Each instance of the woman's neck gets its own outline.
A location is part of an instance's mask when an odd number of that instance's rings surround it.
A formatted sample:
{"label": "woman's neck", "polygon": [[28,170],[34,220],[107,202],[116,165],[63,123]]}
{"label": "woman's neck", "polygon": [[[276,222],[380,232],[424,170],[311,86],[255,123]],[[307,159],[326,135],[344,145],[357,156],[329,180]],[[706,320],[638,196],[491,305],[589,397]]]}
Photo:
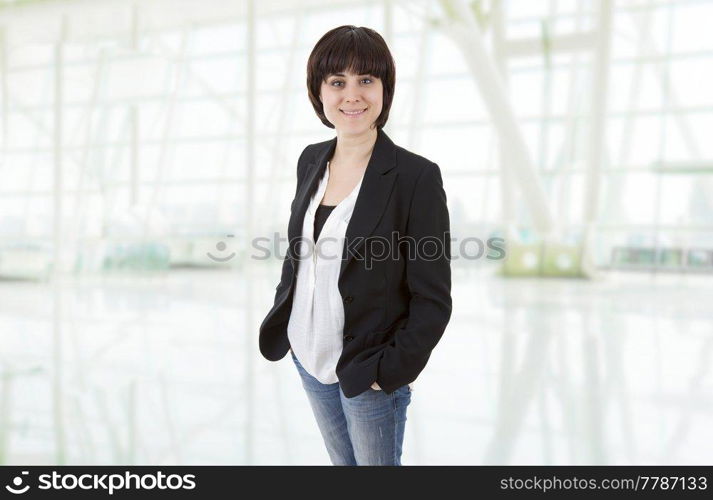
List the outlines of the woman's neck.
{"label": "woman's neck", "polygon": [[367,162],[371,155],[378,133],[376,128],[371,128],[366,132],[357,136],[345,135],[337,132],[337,144],[330,163],[345,166],[349,166],[360,167]]}

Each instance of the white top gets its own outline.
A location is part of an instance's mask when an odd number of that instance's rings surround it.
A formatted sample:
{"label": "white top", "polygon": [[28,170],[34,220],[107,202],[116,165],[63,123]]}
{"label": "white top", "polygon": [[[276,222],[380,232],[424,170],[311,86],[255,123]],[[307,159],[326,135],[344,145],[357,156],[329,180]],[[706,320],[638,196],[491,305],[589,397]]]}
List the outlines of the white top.
{"label": "white top", "polygon": [[322,229],[316,247],[313,240],[315,212],[325,193],[329,177],[329,162],[316,192],[312,197],[304,217],[301,240],[298,246],[297,255],[300,260],[297,275],[292,308],[287,329],[288,338],[293,352],[307,372],[323,384],[337,383],[336,367],[343,345],[344,309],[337,282],[339,275],[346,228],[351,217],[363,176],[351,192],[331,211]]}

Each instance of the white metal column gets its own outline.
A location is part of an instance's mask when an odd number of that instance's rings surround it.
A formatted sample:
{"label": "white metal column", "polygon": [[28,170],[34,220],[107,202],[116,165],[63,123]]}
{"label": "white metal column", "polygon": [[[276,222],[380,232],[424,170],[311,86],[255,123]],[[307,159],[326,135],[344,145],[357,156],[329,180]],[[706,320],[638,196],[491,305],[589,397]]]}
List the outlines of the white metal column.
{"label": "white metal column", "polygon": [[604,153],[606,149],[605,130],[607,111],[608,85],[611,45],[612,3],[611,0],[601,0],[598,4],[600,9],[598,16],[596,49],[592,77],[593,98],[591,104],[591,117],[588,147],[588,155],[586,179],[586,187],[584,203],[584,217],[585,227],[584,250],[590,249],[594,226],[597,216],[601,179],[602,163],[605,157]]}
{"label": "white metal column", "polygon": [[[246,113],[245,120],[246,134],[245,157],[246,165],[244,189],[245,235],[246,240],[253,238],[254,198],[255,180],[254,176],[255,158],[255,135],[256,64],[255,60],[256,46],[256,25],[255,0],[248,0],[246,4],[247,8],[246,17],[246,44],[247,66],[245,74],[246,78]],[[245,302],[245,309],[244,350],[243,355],[245,374],[245,414],[244,434],[245,443],[243,464],[254,464],[254,445],[253,438],[255,430],[255,365],[254,361],[256,352],[253,315],[254,306],[253,293],[254,282],[253,267],[249,262],[244,267],[244,281],[246,289]],[[245,240],[246,245],[250,242]]]}
{"label": "white metal column", "polygon": [[53,423],[55,451],[55,464],[62,465],[66,463],[66,444],[64,422],[62,352],[62,305],[61,278],[63,254],[62,220],[63,216],[63,171],[62,164],[63,142],[63,84],[64,46],[67,36],[68,24],[66,14],[61,18],[58,39],[55,43],[54,52],[53,154],[53,251],[52,274],[53,304],[52,370],[51,375],[53,407]]}

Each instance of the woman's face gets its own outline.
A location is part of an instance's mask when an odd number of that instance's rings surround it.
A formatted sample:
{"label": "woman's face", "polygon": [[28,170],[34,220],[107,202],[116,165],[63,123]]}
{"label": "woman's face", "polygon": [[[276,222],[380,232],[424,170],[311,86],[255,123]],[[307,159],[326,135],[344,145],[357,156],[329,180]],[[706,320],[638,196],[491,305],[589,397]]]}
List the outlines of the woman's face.
{"label": "woman's face", "polygon": [[358,135],[369,130],[381,113],[383,104],[383,87],[380,79],[370,75],[357,75],[353,73],[346,72],[328,75],[326,80],[322,82],[320,96],[326,118],[332,123],[339,132],[351,135]]}

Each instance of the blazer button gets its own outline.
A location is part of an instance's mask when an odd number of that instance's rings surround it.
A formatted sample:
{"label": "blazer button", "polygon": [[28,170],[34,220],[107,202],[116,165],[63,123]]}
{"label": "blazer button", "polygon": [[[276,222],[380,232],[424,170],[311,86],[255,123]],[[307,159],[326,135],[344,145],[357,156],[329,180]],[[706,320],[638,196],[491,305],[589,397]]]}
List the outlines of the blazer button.
{"label": "blazer button", "polygon": [[343,337],[346,342],[348,342],[352,340],[353,340],[353,336],[349,335],[344,335],[344,337]]}
{"label": "blazer button", "polygon": [[353,298],[352,296],[346,296],[344,299],[344,303],[348,304],[352,302]]}

